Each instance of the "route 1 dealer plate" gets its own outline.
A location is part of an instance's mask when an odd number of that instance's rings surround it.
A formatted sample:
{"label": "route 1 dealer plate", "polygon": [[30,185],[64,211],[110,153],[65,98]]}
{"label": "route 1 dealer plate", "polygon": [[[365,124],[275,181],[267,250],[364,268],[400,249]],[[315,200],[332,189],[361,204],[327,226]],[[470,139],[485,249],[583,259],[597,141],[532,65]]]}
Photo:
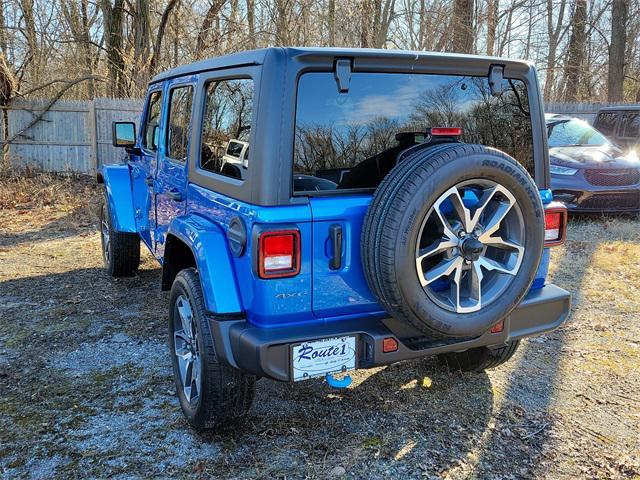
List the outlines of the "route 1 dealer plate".
{"label": "route 1 dealer plate", "polygon": [[356,336],[343,336],[306,342],[292,346],[291,351],[293,381],[299,381],[311,378],[323,376],[328,373],[343,372],[356,369]]}

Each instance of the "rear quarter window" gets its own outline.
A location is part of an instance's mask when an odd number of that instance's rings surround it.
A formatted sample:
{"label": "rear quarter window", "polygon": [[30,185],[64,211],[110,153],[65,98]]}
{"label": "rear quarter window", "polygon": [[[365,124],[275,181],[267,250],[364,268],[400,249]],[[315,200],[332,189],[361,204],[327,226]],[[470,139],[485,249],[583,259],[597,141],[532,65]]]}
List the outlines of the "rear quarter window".
{"label": "rear quarter window", "polygon": [[596,119],[595,125],[598,130],[606,136],[611,138],[615,136],[615,131],[618,114],[614,112],[609,113],[599,113]]}
{"label": "rear quarter window", "polygon": [[347,190],[376,187],[395,164],[395,158],[399,152],[424,140],[426,129],[433,127],[463,127],[462,142],[479,143],[499,149],[514,157],[534,176],[533,143],[527,91],[524,83],[518,80],[504,80],[504,93],[498,97],[491,95],[486,77],[455,76],[419,74],[353,73],[348,93],[339,93],[332,72],[302,74],[298,87],[294,155],[294,175],[305,175],[306,182],[294,181],[294,193],[309,184],[309,177],[325,178],[335,183],[337,189]]}
{"label": "rear quarter window", "polygon": [[620,133],[620,137],[627,138],[637,138],[640,134],[640,113],[634,112],[627,112],[622,115]]}

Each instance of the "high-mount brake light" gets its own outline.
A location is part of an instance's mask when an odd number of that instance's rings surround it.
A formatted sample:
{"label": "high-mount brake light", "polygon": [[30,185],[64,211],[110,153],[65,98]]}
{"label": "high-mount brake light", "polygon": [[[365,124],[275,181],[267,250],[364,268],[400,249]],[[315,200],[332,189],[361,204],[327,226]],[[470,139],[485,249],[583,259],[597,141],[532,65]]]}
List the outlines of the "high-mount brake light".
{"label": "high-mount brake light", "polygon": [[545,207],[545,247],[557,246],[561,245],[565,242],[566,236],[567,218],[568,218],[566,205],[558,202],[552,202]]}
{"label": "high-mount brake light", "polygon": [[461,136],[463,131],[461,127],[432,127],[430,130],[430,134],[433,136]]}
{"label": "high-mount brake light", "polygon": [[266,231],[261,233],[258,240],[259,246],[258,271],[259,277],[264,279],[288,277],[297,275],[300,270],[300,235],[298,230],[283,230],[281,231]]}

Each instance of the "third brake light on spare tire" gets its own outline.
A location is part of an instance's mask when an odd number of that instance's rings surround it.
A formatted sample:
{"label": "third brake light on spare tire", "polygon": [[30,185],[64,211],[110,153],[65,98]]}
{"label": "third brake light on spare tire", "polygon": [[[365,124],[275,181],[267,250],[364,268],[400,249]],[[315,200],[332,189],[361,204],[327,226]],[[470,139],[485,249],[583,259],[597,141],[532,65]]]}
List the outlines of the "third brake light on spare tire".
{"label": "third brake light on spare tire", "polygon": [[463,131],[461,127],[433,127],[429,129],[429,133],[433,136],[445,136],[452,137],[450,136],[456,137],[461,136]]}

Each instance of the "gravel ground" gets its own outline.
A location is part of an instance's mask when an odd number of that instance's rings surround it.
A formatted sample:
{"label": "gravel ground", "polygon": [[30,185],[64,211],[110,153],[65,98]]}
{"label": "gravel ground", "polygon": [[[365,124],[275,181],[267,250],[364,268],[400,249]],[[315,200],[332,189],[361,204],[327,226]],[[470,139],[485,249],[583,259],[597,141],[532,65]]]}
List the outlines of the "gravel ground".
{"label": "gravel ground", "polygon": [[452,373],[431,359],[355,373],[352,387],[338,391],[317,380],[291,385],[259,380],[256,399],[246,424],[219,435],[193,433],[182,417],[174,392],[166,341],[167,294],[159,291],[160,269],[147,254],[138,277],[114,281],[102,271],[94,214],[99,191],[86,182],[60,187],[47,182],[51,192],[68,191],[63,200],[37,201],[49,191],[34,189],[32,196],[21,191],[35,186],[31,183],[5,183],[0,185],[0,199],[16,197],[9,191],[18,185],[23,199],[0,208],[0,472],[4,478],[173,477],[220,478],[505,478],[640,478],[640,220],[628,218],[572,219],[567,246],[553,251],[553,281],[574,293],[574,309],[569,323],[550,335],[527,340],[509,364],[483,374]]}

